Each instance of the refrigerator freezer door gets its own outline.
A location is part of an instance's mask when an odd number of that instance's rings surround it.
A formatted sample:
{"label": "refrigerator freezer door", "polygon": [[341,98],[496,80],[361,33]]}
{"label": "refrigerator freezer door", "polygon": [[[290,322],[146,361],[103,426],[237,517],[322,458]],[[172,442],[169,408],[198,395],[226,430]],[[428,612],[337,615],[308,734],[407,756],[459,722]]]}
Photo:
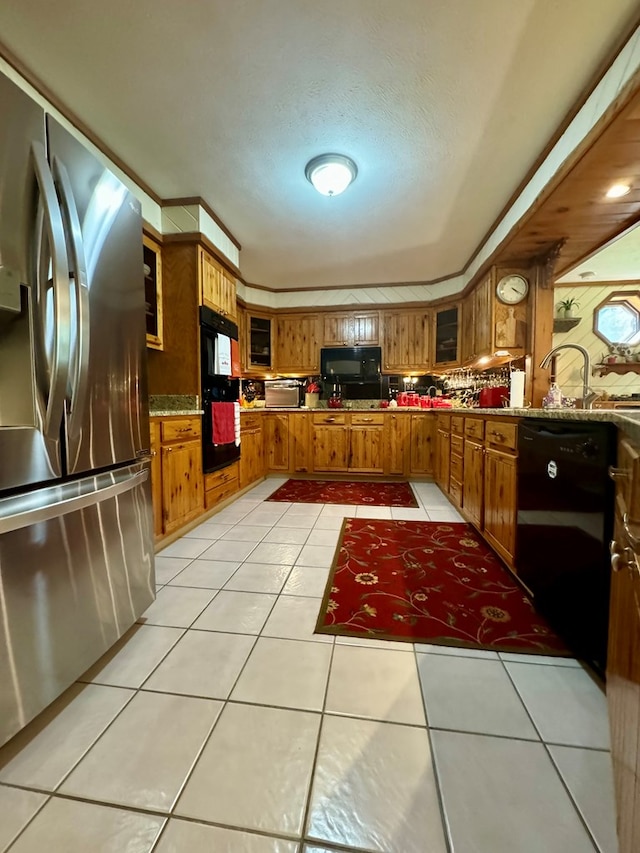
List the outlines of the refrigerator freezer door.
{"label": "refrigerator freezer door", "polygon": [[70,296],[67,259],[62,219],[45,153],[45,119],[43,110],[5,76],[0,75],[0,102],[7,120],[0,123],[0,491],[53,479],[62,473],[60,454],[60,427],[64,407],[70,355]]}
{"label": "refrigerator freezer door", "polygon": [[149,436],[146,367],[145,307],[142,242],[142,225],[139,204],[116,177],[51,117],[46,116],[49,157],[63,215],[67,240],[72,291],[72,354],[66,418],[67,473],[74,474],[132,461],[149,450]]}
{"label": "refrigerator freezer door", "polygon": [[0,500],[0,685],[0,746],[25,725],[85,671],[133,624],[155,597],[151,504],[148,465],[137,464],[106,473]]}

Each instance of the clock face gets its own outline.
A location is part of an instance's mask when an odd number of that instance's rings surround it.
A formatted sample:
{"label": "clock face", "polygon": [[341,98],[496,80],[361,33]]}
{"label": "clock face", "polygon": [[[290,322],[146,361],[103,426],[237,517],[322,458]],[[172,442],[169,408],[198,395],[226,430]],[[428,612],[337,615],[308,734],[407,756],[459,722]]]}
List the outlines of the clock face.
{"label": "clock face", "polygon": [[529,286],[527,279],[520,275],[512,274],[503,277],[498,283],[496,290],[497,296],[503,303],[510,304],[517,304],[526,298]]}

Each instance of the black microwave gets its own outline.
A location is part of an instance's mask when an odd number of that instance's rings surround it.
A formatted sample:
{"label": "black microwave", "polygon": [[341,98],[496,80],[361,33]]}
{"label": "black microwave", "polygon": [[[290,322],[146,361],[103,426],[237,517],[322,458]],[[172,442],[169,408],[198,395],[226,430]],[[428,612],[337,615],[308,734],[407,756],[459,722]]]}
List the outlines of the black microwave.
{"label": "black microwave", "polygon": [[325,380],[334,379],[342,384],[351,382],[358,383],[379,381],[381,369],[381,347],[338,347],[338,348],[321,348],[321,373]]}

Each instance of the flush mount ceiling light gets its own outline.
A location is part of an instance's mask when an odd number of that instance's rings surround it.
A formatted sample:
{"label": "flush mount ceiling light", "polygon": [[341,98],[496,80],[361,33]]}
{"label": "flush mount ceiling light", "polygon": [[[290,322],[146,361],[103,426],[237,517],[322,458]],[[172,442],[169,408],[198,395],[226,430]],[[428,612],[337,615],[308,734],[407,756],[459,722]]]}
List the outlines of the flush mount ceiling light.
{"label": "flush mount ceiling light", "polygon": [[355,179],[358,171],[355,162],[346,156],[338,154],[325,154],[314,158],[306,165],[305,176],[319,193],[328,196],[340,195]]}
{"label": "flush mount ceiling light", "polygon": [[606,193],[606,198],[618,198],[623,196],[629,193],[631,188],[628,184],[621,183],[617,183],[612,185]]}
{"label": "flush mount ceiling light", "polygon": [[579,274],[579,278],[583,280],[594,278],[596,275],[595,271],[587,270],[580,273]]}

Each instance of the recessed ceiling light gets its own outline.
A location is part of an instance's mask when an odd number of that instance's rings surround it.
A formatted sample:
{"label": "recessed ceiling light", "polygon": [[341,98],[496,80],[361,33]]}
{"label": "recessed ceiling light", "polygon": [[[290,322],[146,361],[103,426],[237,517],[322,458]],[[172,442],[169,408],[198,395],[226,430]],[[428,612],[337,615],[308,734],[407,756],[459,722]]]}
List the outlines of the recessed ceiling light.
{"label": "recessed ceiling light", "polygon": [[579,274],[579,278],[585,280],[583,279],[588,279],[595,278],[596,274],[594,271],[588,270],[580,273]]}
{"label": "recessed ceiling light", "polygon": [[325,154],[314,158],[308,163],[305,169],[305,175],[317,191],[324,195],[331,196],[340,195],[355,180],[358,171],[355,162],[348,157],[338,154]]}
{"label": "recessed ceiling light", "polygon": [[631,188],[628,184],[621,183],[617,183],[612,185],[606,193],[606,198],[618,198],[623,196],[629,193]]}

